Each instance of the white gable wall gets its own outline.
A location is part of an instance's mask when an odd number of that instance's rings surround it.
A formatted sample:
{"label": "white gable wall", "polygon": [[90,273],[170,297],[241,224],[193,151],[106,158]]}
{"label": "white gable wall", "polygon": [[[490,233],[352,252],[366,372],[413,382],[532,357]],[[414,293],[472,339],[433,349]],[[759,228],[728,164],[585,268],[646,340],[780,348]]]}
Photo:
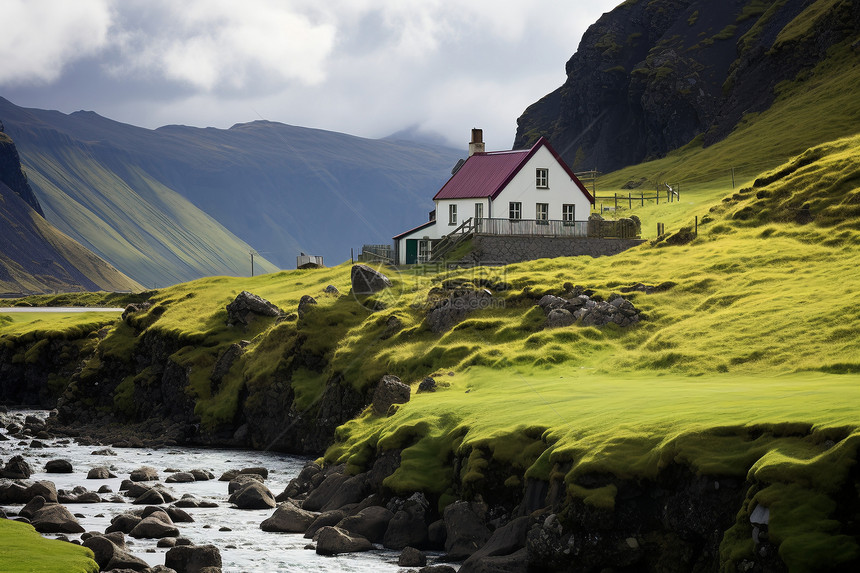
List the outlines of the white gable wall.
{"label": "white gable wall", "polygon": [[[575,204],[575,219],[580,221],[587,220],[591,209],[591,203],[547,148],[542,146],[529,160],[492,203],[492,218],[509,218],[509,202],[522,202],[521,219],[536,219],[536,203],[545,203],[549,205],[548,216],[549,220],[562,220],[562,204]],[[548,189],[536,188],[536,168],[547,168],[549,172]]]}

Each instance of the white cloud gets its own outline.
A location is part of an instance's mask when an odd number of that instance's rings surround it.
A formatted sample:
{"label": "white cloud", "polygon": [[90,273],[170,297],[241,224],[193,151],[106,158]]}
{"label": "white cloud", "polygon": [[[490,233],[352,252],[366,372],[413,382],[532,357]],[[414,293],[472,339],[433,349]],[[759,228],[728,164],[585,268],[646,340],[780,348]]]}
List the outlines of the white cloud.
{"label": "white cloud", "polygon": [[[76,0],[0,0],[1,21],[21,21],[14,29],[15,39],[0,35],[0,95],[22,95],[16,103],[64,110],[91,109],[118,120],[151,128],[170,123],[222,127],[259,118],[377,138],[412,125],[443,134],[452,144],[462,146],[472,127],[483,127],[489,148],[507,148],[513,141],[517,118],[527,106],[564,83],[564,64],[574,52],[584,29],[621,0],[592,0],[585,2],[486,0],[259,0]],[[88,58],[74,68],[77,78],[61,72],[79,58]],[[28,82],[42,87],[8,89]]]}
{"label": "white cloud", "polygon": [[73,2],[50,0],[3,0],[0,4],[0,20],[3,24],[0,34],[0,82],[5,84],[34,83],[45,84],[55,81],[61,74],[65,66],[72,61],[98,53],[106,44],[111,18],[107,0],[77,0]]}
{"label": "white cloud", "polygon": [[325,61],[334,46],[335,27],[327,23],[313,23],[308,17],[294,12],[290,4],[265,0],[244,0],[241,4],[231,1],[194,0],[181,3],[163,1],[147,3],[147,10],[158,12],[162,16],[143,28],[131,20],[123,22],[117,38],[123,58],[111,68],[112,73],[120,77],[140,73],[163,75],[166,79],[187,83],[198,89],[210,91],[220,88],[243,91],[259,88],[258,81],[267,84],[294,81],[310,85],[318,83],[325,78]]}

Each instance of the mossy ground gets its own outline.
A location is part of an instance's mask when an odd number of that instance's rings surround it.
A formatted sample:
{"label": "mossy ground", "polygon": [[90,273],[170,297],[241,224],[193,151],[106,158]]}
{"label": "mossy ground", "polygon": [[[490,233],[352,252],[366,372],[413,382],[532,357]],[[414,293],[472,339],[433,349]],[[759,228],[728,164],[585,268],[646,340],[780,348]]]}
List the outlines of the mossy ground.
{"label": "mossy ground", "polygon": [[8,520],[0,520],[0,564],[4,573],[65,573],[70,571],[92,573],[97,573],[99,569],[90,550],[67,542],[43,538],[31,525]]}

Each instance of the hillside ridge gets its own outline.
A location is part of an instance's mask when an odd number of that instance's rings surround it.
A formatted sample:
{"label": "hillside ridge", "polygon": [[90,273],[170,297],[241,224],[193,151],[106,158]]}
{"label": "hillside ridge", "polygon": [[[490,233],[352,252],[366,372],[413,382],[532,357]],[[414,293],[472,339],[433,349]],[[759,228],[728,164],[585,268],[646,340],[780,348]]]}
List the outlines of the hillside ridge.
{"label": "hillside ridge", "polygon": [[520,115],[514,147],[527,146],[541,136],[547,137],[574,169],[594,169],[605,172],[661,157],[701,136],[706,146],[724,139],[746,115],[767,109],[774,100],[781,82],[794,79],[828,57],[829,50],[838,43],[855,42],[860,25],[860,5],[849,0],[780,0],[769,2],[758,0],[657,0],[647,2],[627,1],[605,14],[586,31],[575,54],[567,61],[565,84],[530,106]]}

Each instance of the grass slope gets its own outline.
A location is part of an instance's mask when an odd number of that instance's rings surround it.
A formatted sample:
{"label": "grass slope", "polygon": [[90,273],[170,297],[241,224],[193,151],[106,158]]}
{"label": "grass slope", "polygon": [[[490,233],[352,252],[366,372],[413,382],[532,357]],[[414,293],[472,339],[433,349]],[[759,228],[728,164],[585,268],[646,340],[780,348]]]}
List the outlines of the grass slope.
{"label": "grass slope", "polygon": [[[570,495],[602,508],[614,507],[614,479],[650,479],[669,464],[681,464],[700,474],[745,477],[753,484],[735,527],[724,536],[722,551],[726,568],[753,549],[742,524],[758,503],[771,508],[771,534],[791,571],[812,571],[824,562],[835,567],[860,555],[857,539],[833,524],[836,501],[855,463],[860,436],[857,388],[860,381],[860,312],[855,299],[860,287],[860,229],[857,208],[860,135],[818,146],[756,178],[752,185],[711,204],[697,237],[679,246],[668,236],[612,257],[546,259],[499,268],[445,271],[424,266],[391,275],[395,286],[369,298],[325,294],[327,284],[348,293],[350,265],[318,270],[289,271],[248,279],[213,277],[152,292],[153,309],[115,327],[96,349],[99,356],[126,357],[145,331],[156,331],[181,343],[172,360],[191,370],[191,393],[204,426],[216,427],[233,419],[244,387],[254,400],[279,380],[292,386],[298,408],[313,408],[327,382],[336,379],[360,389],[370,389],[384,373],[396,374],[410,385],[435,374],[441,389],[431,396],[419,395],[385,419],[367,413],[340,428],[325,460],[360,470],[381,450],[403,448],[401,469],[386,481],[394,491],[424,490],[444,504],[452,499],[455,477],[467,493],[482,491],[488,465],[500,463],[511,469],[506,486],[516,491],[527,477],[563,476]],[[604,296],[639,283],[675,285],[662,292],[625,294],[648,317],[632,328],[578,326],[547,330],[536,300],[546,293],[561,294],[573,282]],[[423,322],[430,289],[451,278],[510,286],[494,295],[495,305],[473,313],[445,334],[432,334]],[[258,320],[246,331],[225,327],[225,306],[242,290],[252,291],[291,313],[306,293],[319,301],[302,319]],[[251,341],[214,393],[208,374],[228,345],[244,339]],[[114,406],[123,412],[135,384],[149,384],[145,371],[117,387]],[[291,366],[297,355],[321,356],[320,367]],[[449,461],[455,455],[469,458],[459,476],[453,476]],[[386,332],[392,316],[401,322],[397,333]],[[594,475],[603,476],[604,486],[593,486]],[[98,359],[87,367],[98,376]]]}
{"label": "grass slope", "polygon": [[8,520],[0,520],[0,565],[5,573],[66,573],[73,572],[96,573],[99,569],[90,550],[71,543],[43,538],[31,525]]}
{"label": "grass slope", "polygon": [[[602,196],[616,194],[626,199],[619,204],[625,208],[628,192],[634,197],[634,213],[644,220],[664,222],[669,230],[692,223],[694,215],[703,216],[710,205],[732,191],[733,171],[736,190],[748,184],[762,172],[775,167],[804,152],[807,148],[857,133],[860,128],[860,99],[856,98],[854,87],[860,83],[860,64],[852,47],[845,42],[831,49],[830,57],[811,70],[778,86],[776,102],[765,112],[746,115],[731,136],[711,146],[703,147],[700,138],[660,159],[622,169],[600,178],[598,194]],[[666,182],[681,189],[681,202],[656,204],[652,202],[644,208],[636,207],[635,199],[641,191],[653,194],[653,189]],[[644,236],[656,236],[656,225],[644,225]],[[631,190],[621,189],[628,181],[641,186]]]}

